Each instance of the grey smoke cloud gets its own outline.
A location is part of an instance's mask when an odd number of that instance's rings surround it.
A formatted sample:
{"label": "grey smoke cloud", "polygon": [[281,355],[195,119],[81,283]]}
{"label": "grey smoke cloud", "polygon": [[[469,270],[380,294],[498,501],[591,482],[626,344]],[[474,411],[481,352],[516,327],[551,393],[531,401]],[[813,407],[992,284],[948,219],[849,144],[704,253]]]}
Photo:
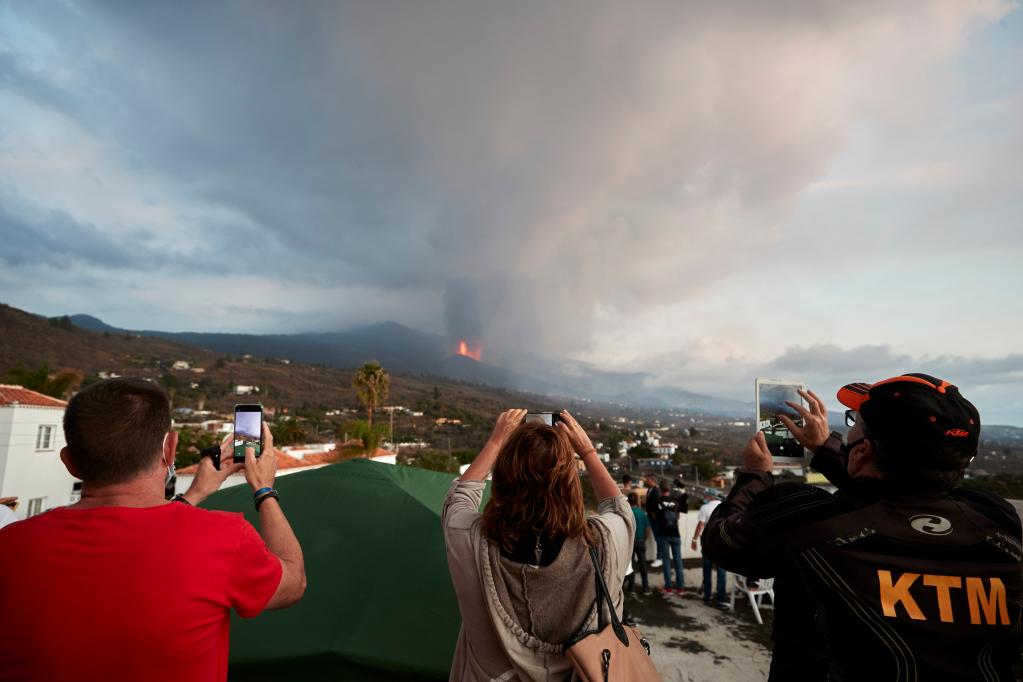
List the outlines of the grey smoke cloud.
{"label": "grey smoke cloud", "polygon": [[[973,31],[1005,18],[1014,5],[994,0],[973,3],[945,0],[919,5],[879,1],[735,5],[721,2],[303,3],[300,9],[273,2],[28,3],[4,7],[0,31],[0,101],[18,132],[0,132],[5,151],[0,186],[18,201],[5,206],[4,224],[51,235],[32,215],[60,215],[70,225],[52,252],[73,250],[92,259],[91,267],[142,268],[178,317],[169,326],[224,329],[222,319],[195,319],[197,295],[250,303],[251,316],[233,315],[231,326],[261,331],[277,310],[287,323],[311,329],[390,318],[485,341],[490,359],[586,353],[631,315],[703,297],[742,273],[768,277],[778,258],[794,253],[804,268],[834,253],[835,232],[824,229],[855,213],[857,197],[844,197],[787,225],[800,198],[821,179],[864,121],[906,137],[941,103],[951,77],[939,68],[967,44]],[[964,234],[942,206],[931,223],[893,226],[856,223],[857,236],[882,259],[899,260],[940,229],[944,237]],[[998,204],[1020,188],[1011,178],[957,198],[958,208]],[[972,235],[987,234],[1005,250],[1021,240],[1006,227],[1020,211],[1012,204],[1000,221],[969,224]],[[26,275],[37,256],[21,241],[5,258]],[[827,358],[792,353],[777,360],[778,371]],[[120,302],[139,316],[152,307],[151,297]],[[1004,151],[991,161],[1011,169],[1015,156]],[[0,283],[13,288],[22,278],[10,270]],[[921,172],[913,182],[955,180]],[[664,369],[651,360],[639,369],[658,373]],[[977,166],[975,177],[1002,175]],[[876,244],[899,247],[882,257]],[[244,278],[258,263],[258,281]]]}

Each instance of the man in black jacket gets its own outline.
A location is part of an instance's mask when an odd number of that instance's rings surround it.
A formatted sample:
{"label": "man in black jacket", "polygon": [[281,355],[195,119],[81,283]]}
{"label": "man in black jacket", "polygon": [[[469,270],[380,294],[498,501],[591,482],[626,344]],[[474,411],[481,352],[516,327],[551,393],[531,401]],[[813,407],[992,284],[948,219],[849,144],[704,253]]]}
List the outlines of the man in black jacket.
{"label": "man in black jacket", "polygon": [[839,390],[838,399],[847,406],[848,444],[836,433],[827,435],[827,408],[813,392],[802,393],[810,407],[789,404],[803,416],[803,426],[784,418],[793,434],[815,454],[813,462],[839,489],[835,495],[805,484],[773,484],[771,456],[761,433],[751,440],[744,453],[744,466],[729,497],[714,513],[703,534],[705,555],[731,571],[753,577],[775,577],[776,612],[771,680],[1016,680],[1011,667],[1019,657],[1023,580],[1023,553],[1020,521],[1013,507],[994,494],[954,487],[977,450],[980,416],[954,385],[923,374],[907,374],[870,385],[853,383]]}

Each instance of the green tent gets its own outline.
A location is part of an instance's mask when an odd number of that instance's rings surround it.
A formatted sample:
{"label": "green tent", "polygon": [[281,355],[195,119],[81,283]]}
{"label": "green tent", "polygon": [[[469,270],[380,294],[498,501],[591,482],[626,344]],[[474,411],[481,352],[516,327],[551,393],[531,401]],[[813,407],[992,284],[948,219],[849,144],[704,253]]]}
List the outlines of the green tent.
{"label": "green tent", "polygon": [[[323,680],[446,680],[461,620],[449,576],[439,515],[453,475],[357,459],[276,479],[284,509],[304,550],[308,587],[303,600],[289,609],[266,612],[250,621],[233,616],[231,628],[230,680],[318,681]],[[258,528],[249,486],[237,486],[218,492],[203,505],[209,508],[242,512]]]}

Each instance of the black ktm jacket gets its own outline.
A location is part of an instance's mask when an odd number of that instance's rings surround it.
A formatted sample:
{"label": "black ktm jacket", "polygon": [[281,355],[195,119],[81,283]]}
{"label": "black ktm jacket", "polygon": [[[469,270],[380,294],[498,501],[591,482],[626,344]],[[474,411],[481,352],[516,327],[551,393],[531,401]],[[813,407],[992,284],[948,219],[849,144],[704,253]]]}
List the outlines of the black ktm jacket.
{"label": "black ktm jacket", "polygon": [[715,510],[702,536],[704,555],[730,571],[752,577],[774,577],[777,600],[771,680],[907,681],[954,680],[1016,680],[1011,667],[1019,658],[1021,619],[1023,612],[1023,553],[1020,520],[1013,507],[995,494],[961,488],[934,494],[908,493],[881,479],[850,479],[836,463],[843,460],[839,453],[821,448],[811,463],[840,487],[835,494],[801,483],[774,484],[770,473],[742,472],[728,498]]}

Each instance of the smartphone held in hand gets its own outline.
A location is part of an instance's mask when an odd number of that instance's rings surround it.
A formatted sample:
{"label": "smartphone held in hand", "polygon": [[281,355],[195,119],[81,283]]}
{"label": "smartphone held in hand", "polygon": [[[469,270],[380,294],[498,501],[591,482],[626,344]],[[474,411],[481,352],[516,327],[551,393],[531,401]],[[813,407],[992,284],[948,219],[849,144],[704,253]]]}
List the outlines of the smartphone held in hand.
{"label": "smartphone held in hand", "polygon": [[560,412],[537,412],[533,413],[527,413],[523,421],[525,423],[542,423],[552,427],[562,420]]}
{"label": "smartphone held in hand", "polygon": [[803,447],[780,419],[779,415],[787,415],[796,425],[803,426],[802,416],[787,403],[806,405],[798,391],[806,389],[803,381],[763,379],[759,378],[756,381],[756,409],[757,429],[763,432],[775,465],[784,466],[801,466],[805,464],[805,451]]}
{"label": "smartphone held in hand", "polygon": [[245,458],[245,447],[254,447],[256,457],[260,457],[262,450],[262,404],[240,404],[235,406],[235,422],[233,446],[233,461],[237,463],[244,462]]}

